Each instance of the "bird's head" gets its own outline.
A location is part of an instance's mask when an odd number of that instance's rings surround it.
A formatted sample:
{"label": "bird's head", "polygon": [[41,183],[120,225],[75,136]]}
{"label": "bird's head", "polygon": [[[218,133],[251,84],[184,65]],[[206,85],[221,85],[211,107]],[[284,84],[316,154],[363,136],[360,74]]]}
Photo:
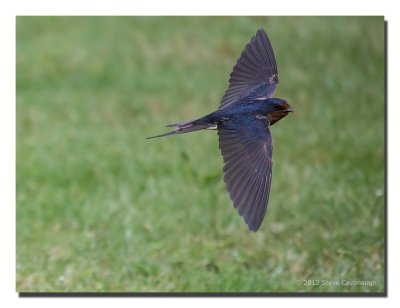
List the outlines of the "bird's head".
{"label": "bird's head", "polygon": [[268,113],[267,115],[271,125],[275,124],[277,122],[281,119],[287,116],[289,112],[293,112],[293,111],[290,104],[286,101],[282,99],[276,98],[268,98],[266,101],[268,108]]}

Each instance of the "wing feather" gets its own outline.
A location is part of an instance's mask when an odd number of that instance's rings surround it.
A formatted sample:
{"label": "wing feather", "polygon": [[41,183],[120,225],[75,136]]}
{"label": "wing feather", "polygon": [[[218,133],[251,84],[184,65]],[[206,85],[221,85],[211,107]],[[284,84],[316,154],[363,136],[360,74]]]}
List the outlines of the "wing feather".
{"label": "wing feather", "polygon": [[241,115],[232,117],[218,126],[219,144],[222,155],[224,159],[224,178],[229,194],[234,206],[243,217],[250,230],[257,231],[263,220],[267,207],[271,182],[272,172],[272,139],[269,124],[265,119],[259,119],[252,115],[245,115]]}
{"label": "wing feather", "polygon": [[267,35],[263,29],[259,29],[256,34],[246,46],[233,69],[229,81],[229,86],[223,97],[220,106],[220,110],[240,103],[245,97],[271,97],[278,84],[278,72],[274,53],[270,42]]}

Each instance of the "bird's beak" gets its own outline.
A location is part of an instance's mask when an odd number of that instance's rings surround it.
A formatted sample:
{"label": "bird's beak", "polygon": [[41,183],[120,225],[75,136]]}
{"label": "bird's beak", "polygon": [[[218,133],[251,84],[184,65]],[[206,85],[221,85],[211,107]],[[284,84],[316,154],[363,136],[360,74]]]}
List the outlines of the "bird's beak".
{"label": "bird's beak", "polygon": [[293,109],[292,111],[291,107],[288,108],[284,110],[284,111],[288,113],[289,112],[293,112]]}

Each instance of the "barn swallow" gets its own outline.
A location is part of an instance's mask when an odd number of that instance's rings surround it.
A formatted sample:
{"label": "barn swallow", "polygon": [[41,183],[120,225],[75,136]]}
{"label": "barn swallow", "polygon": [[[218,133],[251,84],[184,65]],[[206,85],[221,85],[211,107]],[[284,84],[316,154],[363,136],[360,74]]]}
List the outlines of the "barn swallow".
{"label": "barn swallow", "polygon": [[285,100],[272,97],[279,81],[277,67],[273,49],[266,33],[263,29],[259,29],[256,34],[246,46],[233,69],[229,81],[229,86],[223,97],[218,110],[195,120],[166,125],[175,129],[167,133],[147,138],[147,139],[191,132],[206,129],[217,129],[219,138],[219,146],[224,162],[224,180],[234,206],[242,217],[250,230],[256,232],[259,228],[264,218],[268,203],[272,174],[272,154],[273,148],[270,127],[292,112],[291,105]]}

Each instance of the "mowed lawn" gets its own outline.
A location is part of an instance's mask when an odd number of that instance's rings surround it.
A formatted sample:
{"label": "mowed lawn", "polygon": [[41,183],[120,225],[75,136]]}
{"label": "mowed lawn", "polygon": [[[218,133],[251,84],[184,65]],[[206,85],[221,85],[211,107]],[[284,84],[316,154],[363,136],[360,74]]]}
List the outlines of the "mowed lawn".
{"label": "mowed lawn", "polygon": [[[51,292],[88,291],[159,292],[384,292],[384,217],[384,21],[379,17],[17,17],[16,55],[17,59],[17,209],[16,290],[22,292],[38,291]],[[217,109],[233,66],[244,47],[261,26],[267,31],[275,51],[281,82],[274,96],[289,100],[295,111],[272,128],[274,148],[274,165],[269,207],[263,224],[257,233],[250,232],[233,207],[225,188],[216,131],[204,131],[161,139],[145,140],[149,136],[167,131],[166,124],[193,119]]]}

